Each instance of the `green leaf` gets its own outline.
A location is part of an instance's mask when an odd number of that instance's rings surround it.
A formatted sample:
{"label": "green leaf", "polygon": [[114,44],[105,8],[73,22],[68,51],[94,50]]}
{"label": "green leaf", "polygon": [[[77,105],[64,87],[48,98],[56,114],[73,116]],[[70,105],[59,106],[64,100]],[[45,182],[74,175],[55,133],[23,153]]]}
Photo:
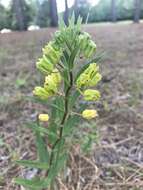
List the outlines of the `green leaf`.
{"label": "green leaf", "polygon": [[63,51],[63,57],[62,55],[61,60],[66,69],[67,71],[68,69],[68,61],[67,61],[69,58],[68,52],[67,51]]}
{"label": "green leaf", "polygon": [[63,145],[64,147],[64,141],[65,143],[64,139],[61,139],[58,143],[55,148],[53,162],[51,167],[49,171],[49,173],[46,184],[48,185],[52,182],[63,167],[64,164],[66,159],[67,159],[67,156],[64,150]]}
{"label": "green leaf", "polygon": [[[58,120],[56,119],[61,120],[62,117],[64,112],[64,101],[63,97],[59,97],[61,96],[57,97],[56,98],[53,102],[54,107],[52,109],[51,114],[51,118],[54,118],[54,120]],[[56,109],[57,106],[59,109]]]}
{"label": "green leaf", "polygon": [[[55,132],[53,132],[53,127],[54,129],[53,125],[55,124],[54,121],[52,126],[50,125],[49,124],[48,128],[40,127],[37,123],[31,122],[28,123],[24,126],[27,127],[31,129],[35,132],[39,132],[44,135],[47,135],[49,137],[47,138],[51,138],[49,140],[52,138],[54,142],[57,138],[57,136]],[[49,142],[51,142],[50,140]]]}
{"label": "green leaf", "polygon": [[85,153],[89,153],[91,151],[92,143],[92,139],[88,136],[83,138],[85,139],[84,140],[81,147],[83,152]]}
{"label": "green leaf", "polygon": [[68,71],[66,70],[64,70],[62,74],[63,74],[64,82],[64,91],[65,93],[69,85],[69,80]]}
{"label": "green leaf", "polygon": [[40,132],[36,132],[35,135],[36,133],[36,139],[37,151],[40,162],[43,162],[48,163],[49,160],[49,156],[46,144],[43,136],[41,136]]}
{"label": "green leaf", "polygon": [[78,45],[77,47],[74,47],[74,49],[71,54],[71,56],[70,56],[68,61],[69,65],[69,68],[72,69],[73,67],[74,61],[79,50],[79,49]]}
{"label": "green leaf", "polygon": [[58,23],[60,31],[61,30],[63,30],[66,26],[62,17],[61,15],[59,18],[59,23]]}
{"label": "green leaf", "polygon": [[30,123],[26,123],[25,127],[32,129],[34,132],[40,132],[40,133],[48,135],[49,132],[48,129],[45,128],[40,126],[36,123],[32,122],[28,122]]}
{"label": "green leaf", "polygon": [[79,121],[80,117],[77,115],[72,115],[70,116],[69,116],[64,126],[63,136],[65,136],[70,135],[70,137],[73,131],[75,127],[76,129],[76,125]]}
{"label": "green leaf", "polygon": [[[49,135],[49,133],[51,133],[47,127],[47,129],[43,127],[41,127],[38,123],[32,122],[30,122],[25,125],[24,126],[29,128],[33,130],[35,132],[36,140],[35,140],[36,142],[38,157],[39,158],[41,162],[45,162],[47,163],[49,159],[49,154],[47,148],[46,142],[45,141],[45,137],[42,135]],[[50,135],[54,135],[56,134],[52,134]]]}
{"label": "green leaf", "polygon": [[36,168],[46,170],[48,169],[48,163],[41,162],[37,161],[21,160],[16,161],[17,164],[27,167],[32,168]]}
{"label": "green leaf", "polygon": [[75,13],[73,11],[71,18],[69,20],[69,26],[73,28],[75,25]]}
{"label": "green leaf", "polygon": [[77,20],[77,24],[76,24],[78,31],[80,31],[82,22],[82,17],[79,16]]}
{"label": "green leaf", "polygon": [[25,100],[29,100],[36,103],[41,103],[39,104],[45,105],[49,107],[53,108],[53,107],[60,111],[64,111],[62,110],[60,110],[60,108],[56,106],[56,105],[51,103],[51,104],[46,101],[48,100],[42,100],[37,97],[33,96],[27,96],[26,95]]}
{"label": "green leaf", "polygon": [[56,165],[55,172],[54,176],[56,176],[63,168],[68,157],[69,156],[65,153],[63,154],[62,155],[58,157]]}
{"label": "green leaf", "polygon": [[80,95],[80,92],[76,90],[73,95],[70,96],[69,101],[69,106],[71,110],[72,108]]}
{"label": "green leaf", "polygon": [[[50,122],[50,124],[48,128],[50,132],[48,136],[48,139],[51,144],[52,144],[56,141],[57,137],[57,133],[60,126],[60,122],[64,112],[60,110],[64,110],[64,102],[63,97],[57,97],[53,102],[54,105],[56,105],[52,108],[51,113],[51,118],[53,118]],[[60,108],[58,109],[54,108],[56,107]]]}
{"label": "green leaf", "polygon": [[19,178],[15,178],[14,181],[16,184],[21,185],[27,188],[34,190],[42,190],[42,189],[47,187],[46,182],[45,184],[45,180],[41,180],[36,178],[36,179],[29,180],[27,179]]}
{"label": "green leaf", "polygon": [[48,135],[48,141],[50,144],[54,144],[57,139],[58,135],[57,137],[57,132],[58,126],[56,122],[52,121],[49,126],[49,131],[50,131]]}

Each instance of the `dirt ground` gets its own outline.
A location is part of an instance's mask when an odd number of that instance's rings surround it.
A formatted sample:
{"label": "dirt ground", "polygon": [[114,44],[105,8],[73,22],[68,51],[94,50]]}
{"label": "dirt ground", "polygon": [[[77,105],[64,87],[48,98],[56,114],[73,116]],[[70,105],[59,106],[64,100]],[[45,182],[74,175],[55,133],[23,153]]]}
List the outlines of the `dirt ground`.
{"label": "dirt ground", "polygon": [[[93,38],[97,44],[98,52],[105,52],[101,64],[101,71],[103,79],[99,87],[102,94],[101,101],[96,105],[100,116],[97,121],[98,140],[96,143],[90,156],[78,155],[78,153],[71,154],[71,168],[69,168],[70,174],[66,183],[63,185],[59,178],[61,185],[61,190],[75,190],[106,190],[110,189],[119,190],[143,190],[143,89],[143,24],[108,24],[88,25],[83,29],[92,34]],[[10,34],[1,34],[0,37],[0,190],[16,190],[21,188],[13,185],[12,181],[13,177],[21,175],[34,175],[35,170],[26,170],[15,165],[14,159],[22,159],[35,158],[35,150],[33,134],[28,130],[22,127],[26,121],[33,119],[37,113],[33,103],[24,99],[25,95],[30,95],[34,86],[39,83],[40,79],[35,68],[35,62],[41,53],[41,49],[51,37],[55,29],[42,29],[44,30],[29,32],[14,32]]]}

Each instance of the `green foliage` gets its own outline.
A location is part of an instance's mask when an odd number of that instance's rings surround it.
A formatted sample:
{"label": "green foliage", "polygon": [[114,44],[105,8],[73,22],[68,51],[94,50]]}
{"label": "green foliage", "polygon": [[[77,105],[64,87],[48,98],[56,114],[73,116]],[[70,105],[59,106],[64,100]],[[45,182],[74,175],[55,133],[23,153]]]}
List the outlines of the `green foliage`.
{"label": "green foliage", "polygon": [[[77,0],[78,4],[78,6],[73,6],[70,10],[71,13],[74,10],[76,14],[81,16],[83,18],[83,22],[85,23],[87,18],[89,23],[94,22],[100,22],[107,21],[111,21],[111,0],[100,0],[98,4],[96,6],[92,7],[90,5],[88,2],[88,1]],[[114,1],[116,2],[117,20],[124,20],[133,19],[134,17],[134,0],[126,0],[128,1],[122,0],[118,0]],[[143,18],[143,1],[141,1],[141,7],[140,5],[141,11],[141,18]],[[80,3],[81,2],[83,3]]]}
{"label": "green foliage", "polygon": [[16,178],[15,180],[14,178],[14,182],[25,187],[30,190],[41,190],[46,187],[46,183],[45,180],[41,179],[41,180],[38,178],[37,178],[30,180],[20,178]]}
{"label": "green foliage", "polygon": [[[82,117],[88,119],[93,118],[97,116],[97,110],[86,110],[87,103],[81,104],[78,107],[78,100],[81,95],[83,99],[84,92],[87,88],[95,86],[101,80],[101,76],[99,73],[99,66],[93,61],[97,60],[94,55],[96,51],[96,45],[92,40],[90,35],[81,31],[81,27],[82,19],[79,17],[75,25],[75,17],[73,13],[71,20],[69,20],[69,26],[65,26],[64,22],[61,20],[59,24],[60,30],[55,33],[53,40],[48,43],[43,49],[43,54],[39,61],[36,63],[37,68],[45,77],[42,86],[36,87],[33,92],[36,97],[32,100],[45,105],[45,111],[48,104],[48,112],[50,111],[49,115],[44,112],[37,117],[35,122],[28,123],[26,127],[31,128],[36,137],[37,159],[36,161],[29,161],[25,160],[17,161],[17,163],[23,166],[33,168],[37,168],[45,172],[43,179],[37,179],[28,180],[19,178],[14,180],[16,183],[30,189],[42,189],[50,186],[54,183],[57,176],[63,169],[66,163],[68,157],[68,153],[74,144],[74,142],[82,142],[80,134],[77,139],[77,134],[79,134],[79,123]],[[86,136],[82,149],[87,152],[93,141],[96,137],[95,128],[91,127],[89,135]],[[86,67],[79,68],[78,64],[80,55],[82,55],[85,62],[87,56],[91,60],[85,63]],[[88,95],[91,101],[95,101],[96,99],[93,95],[93,90],[88,89]],[[93,134],[92,128],[94,132]]]}
{"label": "green foliage", "polygon": [[23,160],[18,160],[20,161],[16,161],[16,163],[23,166],[32,168],[36,168],[46,170],[48,169],[48,166],[46,162],[33,161]]}
{"label": "green foliage", "polygon": [[[5,8],[4,6],[0,4],[0,30],[4,28],[9,28],[15,30],[15,29],[18,30],[19,28],[18,22],[17,21],[15,12],[14,8],[13,1],[11,1],[9,7]],[[30,26],[30,24],[35,22],[35,18],[37,10],[35,9],[37,8],[35,4],[35,1],[33,0],[28,1],[22,0],[21,8],[22,10],[22,15],[24,19],[24,27],[26,30],[29,24]]]}
{"label": "green foliage", "polygon": [[3,7],[0,3],[0,30],[4,28],[7,28],[8,27],[7,22],[7,11],[4,6]]}
{"label": "green foliage", "polygon": [[[19,4],[20,8],[20,10],[21,10],[19,14],[21,14],[22,19],[23,18],[22,20],[24,27],[23,29],[25,29],[25,31],[32,20],[34,15],[33,10],[30,4],[28,3],[26,2],[28,1],[22,0],[21,0]],[[10,6],[8,10],[8,22],[11,29],[18,30],[20,29],[19,23],[16,17],[16,7],[14,7],[14,3],[15,2],[11,1]]]}
{"label": "green foliage", "polygon": [[48,0],[44,0],[42,3],[42,4],[39,5],[37,17],[36,22],[36,24],[40,26],[41,27],[46,27],[50,25],[50,15],[48,14],[50,14],[49,10],[50,12],[49,7],[49,1]]}
{"label": "green foliage", "polygon": [[91,8],[93,9],[90,10],[88,22],[95,22],[104,21],[108,21],[112,19],[110,19],[111,17],[111,0],[101,0],[97,6]]}
{"label": "green foliage", "polygon": [[18,88],[22,87],[26,85],[26,79],[24,78],[17,78],[15,82],[17,88]]}

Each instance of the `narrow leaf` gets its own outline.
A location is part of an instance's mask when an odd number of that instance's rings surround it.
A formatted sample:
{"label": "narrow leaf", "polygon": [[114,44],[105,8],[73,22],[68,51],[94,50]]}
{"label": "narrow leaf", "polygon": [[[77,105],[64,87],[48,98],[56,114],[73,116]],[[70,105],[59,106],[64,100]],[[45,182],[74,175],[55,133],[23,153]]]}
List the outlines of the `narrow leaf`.
{"label": "narrow leaf", "polygon": [[45,180],[41,180],[37,179],[36,180],[34,179],[30,180],[21,178],[15,178],[14,181],[16,183],[19,185],[21,185],[27,188],[37,190],[42,190],[42,189],[47,187],[45,183]]}
{"label": "narrow leaf", "polygon": [[43,170],[45,169],[46,171],[48,168],[48,163],[41,162],[37,161],[21,160],[16,161],[17,164],[27,167],[32,168],[44,169]]}
{"label": "narrow leaf", "polygon": [[49,159],[49,156],[46,144],[44,140],[44,136],[43,138],[39,132],[34,133],[36,134],[36,139],[37,151],[40,162],[43,162],[48,163]]}

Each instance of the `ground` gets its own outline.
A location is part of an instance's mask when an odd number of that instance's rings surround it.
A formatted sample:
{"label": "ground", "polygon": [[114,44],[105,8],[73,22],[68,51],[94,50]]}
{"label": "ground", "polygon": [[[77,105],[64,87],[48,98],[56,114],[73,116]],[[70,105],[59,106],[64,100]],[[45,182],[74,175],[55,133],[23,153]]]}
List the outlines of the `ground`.
{"label": "ground", "polygon": [[[67,182],[64,184],[58,179],[62,190],[66,189],[71,190],[75,189],[82,190],[106,190],[110,189],[119,190],[143,190],[143,97],[143,34],[143,24],[120,23],[118,24],[101,24],[84,26],[83,28],[90,33],[97,44],[98,50],[97,54],[102,52],[103,56],[101,63],[101,71],[103,79],[99,86],[102,94],[101,101],[96,106],[99,112],[99,117],[96,122],[97,127],[98,139],[94,145],[93,150],[89,156],[79,155],[75,149],[71,155],[71,166],[69,166],[69,174]],[[41,53],[41,49],[52,36],[55,29],[48,29],[32,32],[15,32],[8,34],[1,34],[0,37],[0,190],[16,190],[21,188],[12,184],[13,177],[20,175],[34,175],[35,170],[29,171],[25,170],[15,165],[14,160],[19,159],[35,158],[35,149],[33,136],[31,132],[23,127],[25,121],[32,120],[37,113],[34,104],[24,97],[30,95],[35,84],[39,84],[40,78],[35,68],[35,62]]]}

